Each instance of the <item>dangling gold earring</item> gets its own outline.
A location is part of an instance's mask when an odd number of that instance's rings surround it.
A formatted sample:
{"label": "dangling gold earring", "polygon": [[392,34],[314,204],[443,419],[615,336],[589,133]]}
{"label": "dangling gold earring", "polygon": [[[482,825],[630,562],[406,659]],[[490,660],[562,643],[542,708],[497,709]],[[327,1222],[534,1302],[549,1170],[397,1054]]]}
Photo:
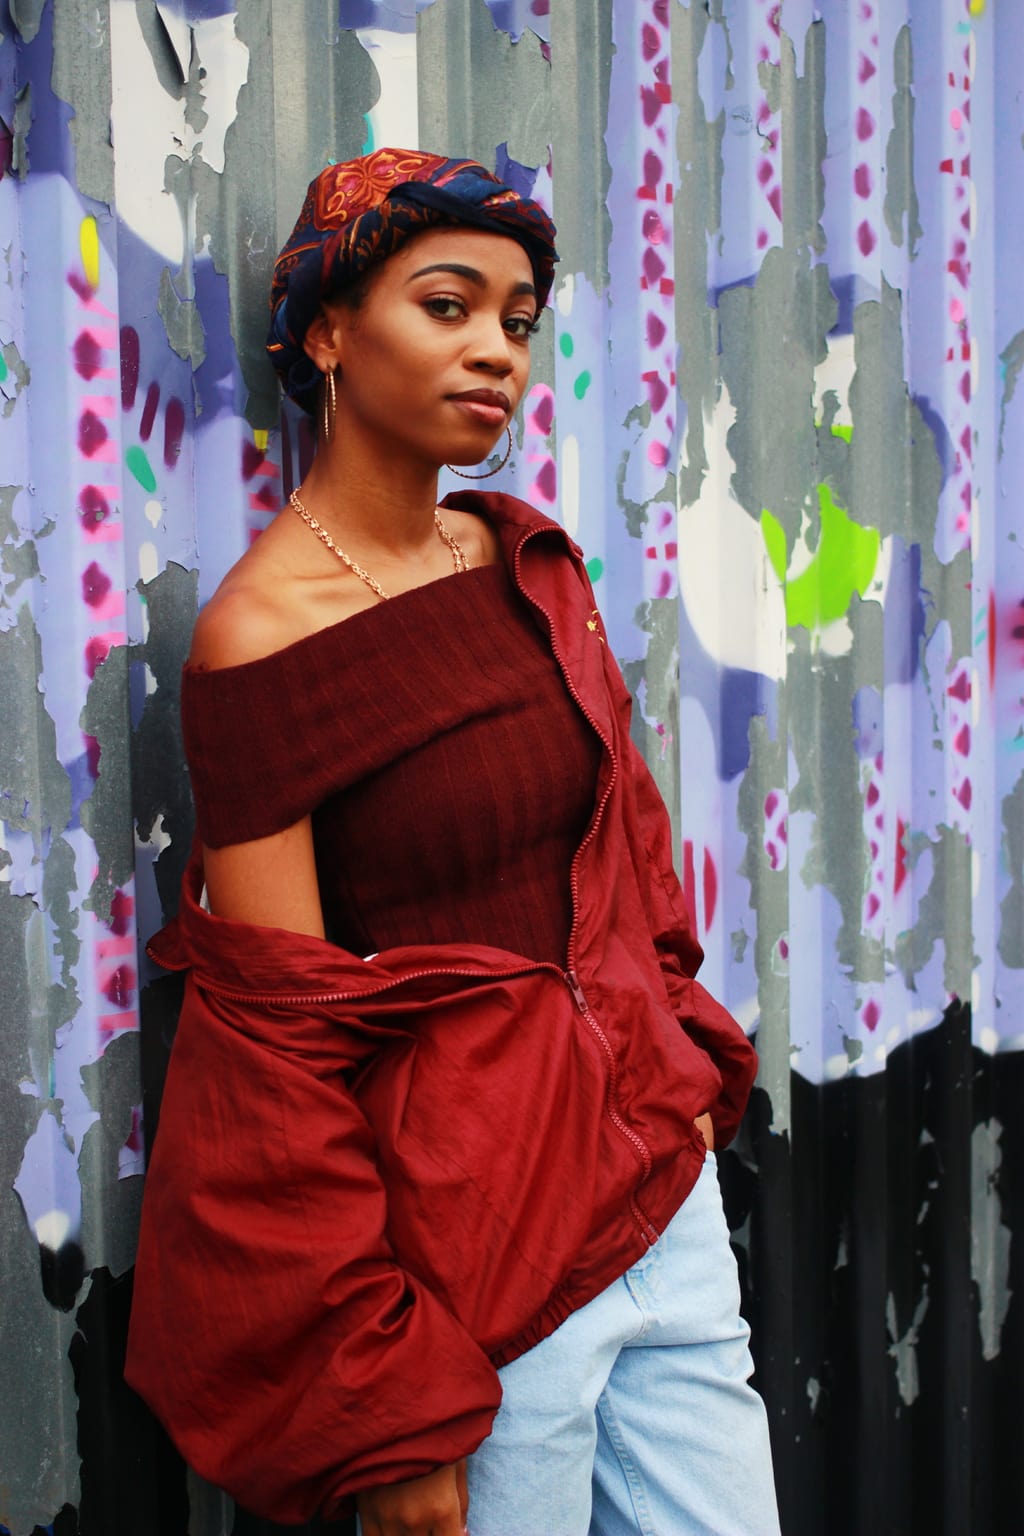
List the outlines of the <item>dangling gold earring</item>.
{"label": "dangling gold earring", "polygon": [[508,447],[500,463],[491,470],[481,473],[468,473],[460,470],[451,465],[445,465],[450,471],[460,477],[476,480],[492,477],[505,467],[511,455],[513,446],[513,440],[510,426],[506,426],[506,430],[508,437]]}
{"label": "dangling gold earring", "polygon": [[333,367],[324,374],[322,415],[323,435],[325,444],[329,444],[333,440],[336,409],[336,396],[335,373]]}

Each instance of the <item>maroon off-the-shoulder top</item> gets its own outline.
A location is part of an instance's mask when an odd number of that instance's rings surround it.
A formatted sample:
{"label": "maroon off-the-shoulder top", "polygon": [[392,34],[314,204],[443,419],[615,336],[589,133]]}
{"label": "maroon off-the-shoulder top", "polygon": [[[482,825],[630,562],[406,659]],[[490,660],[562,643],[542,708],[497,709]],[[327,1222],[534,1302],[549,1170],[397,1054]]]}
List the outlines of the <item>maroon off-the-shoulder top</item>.
{"label": "maroon off-the-shoulder top", "polygon": [[185,668],[182,697],[183,726],[200,836],[211,848],[265,837],[311,813],[321,896],[329,937],[361,955],[406,943],[482,942],[564,965],[571,922],[570,868],[593,809],[601,743],[569,692],[547,640],[545,622],[516,590],[503,563],[443,578],[394,597],[252,663],[215,670]]}

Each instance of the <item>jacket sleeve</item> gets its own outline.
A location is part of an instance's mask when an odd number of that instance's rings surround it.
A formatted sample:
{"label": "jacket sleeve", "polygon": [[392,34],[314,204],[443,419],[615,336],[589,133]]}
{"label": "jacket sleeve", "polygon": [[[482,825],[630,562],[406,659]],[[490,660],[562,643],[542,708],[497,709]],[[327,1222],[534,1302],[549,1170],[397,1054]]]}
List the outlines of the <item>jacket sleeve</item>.
{"label": "jacket sleeve", "polygon": [[471,1453],[488,1433],[501,1395],[496,1371],[480,1348],[430,1291],[397,1265],[388,1240],[386,1199],[375,1161],[373,1135],[346,1085],[359,1050],[346,1059],[345,1028],[278,1006],[280,1045],[246,1031],[240,1005],[202,992],[190,978],[161,1108],[159,1132],[147,1181],[126,1370],[127,1380],[151,1406],[190,1465],[254,1513],[290,1525],[347,1512],[358,1489],[422,1475]]}

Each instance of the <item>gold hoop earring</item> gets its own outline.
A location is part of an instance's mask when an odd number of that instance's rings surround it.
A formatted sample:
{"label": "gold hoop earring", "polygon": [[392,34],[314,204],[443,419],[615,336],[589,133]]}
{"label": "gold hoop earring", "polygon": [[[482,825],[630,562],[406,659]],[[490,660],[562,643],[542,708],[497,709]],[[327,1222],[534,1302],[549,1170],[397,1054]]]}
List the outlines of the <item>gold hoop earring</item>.
{"label": "gold hoop earring", "polygon": [[325,444],[329,444],[333,440],[336,409],[336,396],[335,373],[333,368],[324,374],[322,416],[323,436]]}
{"label": "gold hoop earring", "polygon": [[489,478],[500,472],[508,462],[512,452],[513,440],[510,426],[505,426],[508,437],[508,445],[505,453],[499,464],[492,469],[482,473],[467,473],[451,465],[445,465],[451,472],[460,477],[475,480]]}

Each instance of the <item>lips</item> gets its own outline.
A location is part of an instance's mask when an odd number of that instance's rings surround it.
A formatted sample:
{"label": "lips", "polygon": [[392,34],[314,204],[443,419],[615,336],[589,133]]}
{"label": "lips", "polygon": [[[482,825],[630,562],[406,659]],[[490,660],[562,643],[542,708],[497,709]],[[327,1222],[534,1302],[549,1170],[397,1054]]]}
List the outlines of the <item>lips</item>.
{"label": "lips", "polygon": [[488,426],[502,427],[511,411],[511,403],[508,397],[501,391],[486,389],[475,389],[448,396],[448,400]]}

